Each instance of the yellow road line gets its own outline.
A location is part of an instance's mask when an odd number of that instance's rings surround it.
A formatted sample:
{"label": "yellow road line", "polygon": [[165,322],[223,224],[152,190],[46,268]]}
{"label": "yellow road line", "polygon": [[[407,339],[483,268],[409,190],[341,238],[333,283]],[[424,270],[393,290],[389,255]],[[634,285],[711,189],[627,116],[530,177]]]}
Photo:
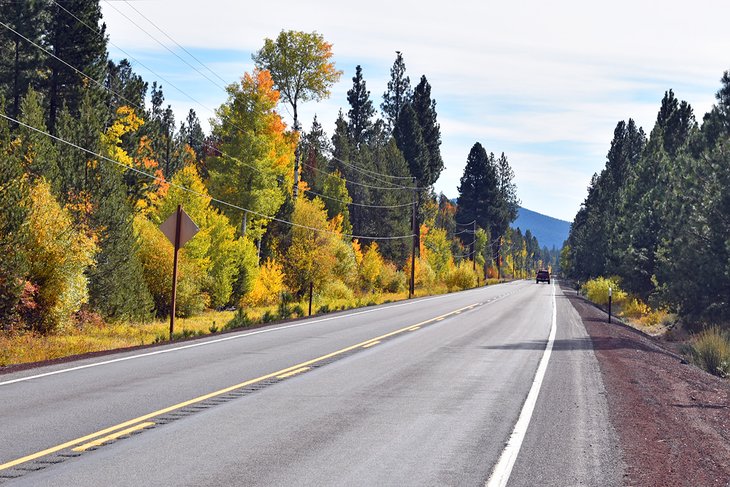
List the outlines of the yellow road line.
{"label": "yellow road line", "polygon": [[[408,329],[410,331],[415,331],[421,328],[420,326],[414,326]],[[441,320],[436,320],[439,321]]]}
{"label": "yellow road line", "polygon": [[369,348],[378,344],[382,342],[379,341],[375,341],[371,342],[362,346],[362,348]]}
{"label": "yellow road line", "polygon": [[154,422],[144,422],[131,427],[96,440],[90,442],[80,446],[73,449],[74,452],[82,452],[90,448],[101,445],[110,441],[131,433],[145,428],[151,426],[155,424]]}
{"label": "yellow road line", "polygon": [[303,367],[298,369],[297,369],[287,373],[277,376],[277,378],[282,379],[287,378],[300,373],[307,371],[311,369],[310,367]]}
{"label": "yellow road line", "polygon": [[469,308],[468,306],[421,322],[367,340],[313,359],[249,380],[163,408],[90,434],[20,458],[5,463],[0,465],[0,471],[40,458],[76,445],[82,444],[88,441],[121,429],[126,428],[184,407],[257,383],[267,379],[277,377],[309,366],[313,364],[345,353],[354,350],[374,341],[380,341],[405,332],[415,327],[419,327],[458,313]]}

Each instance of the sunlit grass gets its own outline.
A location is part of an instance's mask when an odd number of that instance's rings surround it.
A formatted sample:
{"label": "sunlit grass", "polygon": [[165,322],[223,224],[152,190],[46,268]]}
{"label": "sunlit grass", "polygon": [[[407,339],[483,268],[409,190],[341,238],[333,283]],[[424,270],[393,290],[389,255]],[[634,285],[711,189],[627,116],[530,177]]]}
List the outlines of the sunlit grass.
{"label": "sunlit grass", "polygon": [[[77,328],[68,328],[53,334],[45,335],[24,331],[7,333],[0,331],[0,367],[11,365],[51,360],[73,355],[146,345],[169,340],[169,319],[142,323],[96,323]],[[175,339],[204,335],[242,326],[251,326],[265,322],[307,316],[309,305],[308,298],[298,302],[290,303],[285,307],[272,306],[244,309],[246,320],[244,325],[227,326],[236,315],[236,311],[207,311],[191,318],[177,318],[175,322]],[[312,304],[312,314],[320,314],[404,300],[408,298],[408,291],[403,292],[366,294],[347,299],[332,299],[316,296]],[[415,297],[443,294],[449,292],[445,285],[435,285],[427,289],[416,288]],[[487,284],[497,284],[497,279],[490,279]]]}

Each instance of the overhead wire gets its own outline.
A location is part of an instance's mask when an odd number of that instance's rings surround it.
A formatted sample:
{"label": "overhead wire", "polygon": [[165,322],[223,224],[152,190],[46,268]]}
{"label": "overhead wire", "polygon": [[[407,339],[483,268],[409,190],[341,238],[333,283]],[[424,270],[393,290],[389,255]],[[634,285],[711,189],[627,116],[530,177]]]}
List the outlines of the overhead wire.
{"label": "overhead wire", "polygon": [[399,236],[369,236],[346,234],[324,229],[299,224],[275,217],[264,214],[241,206],[230,203],[196,191],[181,185],[168,181],[163,177],[157,176],[127,165],[74,143],[49,133],[36,127],[27,124],[0,112],[0,116],[11,122],[18,124],[54,140],[63,143],[100,159],[121,167],[126,171],[131,171],[156,181],[162,182],[170,186],[194,195],[208,199],[221,205],[249,213],[271,221],[275,221],[295,227],[311,230],[316,232],[333,234],[355,239],[372,240],[392,240],[410,238],[414,237],[414,234]]}
{"label": "overhead wire", "polygon": [[[209,81],[220,88],[227,93],[226,89],[213,81],[197,69],[168,47],[161,42],[128,16],[116,7],[110,4],[109,6],[118,12],[149,37],[163,47],[168,51]],[[166,37],[176,45],[179,47],[204,67],[225,83],[225,81],[218,74],[213,71],[182,46],[156,24],[148,18],[133,6],[129,2],[125,0],[125,3]],[[369,185],[352,181],[347,181],[353,184],[358,185],[372,189],[377,189],[381,190],[388,189],[403,189],[407,190],[422,189],[424,188],[417,188],[397,185],[397,184],[381,180],[381,182],[395,185],[395,188],[388,188]],[[194,101],[205,108],[214,113],[215,112],[198,102],[188,95]],[[390,176],[396,178],[411,179],[410,177],[406,177]],[[354,168],[357,167],[351,164],[347,164]],[[179,88],[175,87],[177,90],[183,92]],[[242,130],[239,126],[235,128]],[[373,171],[365,171],[369,173]],[[155,74],[154,71],[149,70]],[[165,81],[169,84],[171,82]],[[387,177],[387,175],[383,175],[382,176]],[[339,162],[346,164],[342,161]]]}
{"label": "overhead wire", "polygon": [[[216,111],[198,101],[194,98],[158,73],[153,70],[121,48],[110,41],[107,42],[112,45],[153,74],[167,83],[179,92],[184,95],[197,104],[215,115]],[[261,172],[260,168],[255,167],[227,154],[219,148],[213,146],[204,139],[196,138],[202,145],[211,150],[246,166],[258,172]],[[72,13],[64,7],[54,0],[50,0],[79,22],[97,34],[102,35],[101,31],[94,28]],[[182,49],[185,50],[182,46],[155,24],[125,0],[122,0],[126,3],[168,38]],[[388,188],[369,185],[352,181],[345,179],[346,184],[348,182],[352,184],[362,186],[371,189],[406,189],[413,190],[418,188],[400,186],[397,188]],[[144,108],[127,99],[122,95],[112,90],[111,88],[104,86],[97,82],[101,87],[116,95],[131,105],[143,111]],[[121,12],[119,12],[123,15],[139,29],[161,45],[162,43],[132,20]],[[45,52],[53,56],[57,59],[73,69],[78,73],[89,78],[85,74],[44,49]],[[363,207],[381,208],[385,205],[375,205],[362,203],[357,205]],[[221,79],[218,75],[196,58],[191,53],[187,53],[202,65]],[[37,45],[17,32],[13,31],[22,37],[27,41],[32,43],[43,50],[43,47]],[[231,124],[235,127],[243,132],[245,130],[235,124]],[[302,163],[315,170],[320,170],[305,163]],[[394,184],[387,181],[384,181],[389,184]],[[410,202],[409,204],[404,206],[411,206]],[[119,11],[115,6],[115,10]],[[169,48],[168,51],[172,52]],[[342,201],[340,203],[346,203]],[[209,81],[211,80],[206,77]]]}
{"label": "overhead wire", "polygon": [[[0,20],[1,25],[44,52],[73,70],[78,74],[93,82],[101,88],[118,97],[132,106],[144,112],[144,108],[90,76],[21,34]],[[253,165],[247,163],[223,151],[219,148],[212,145],[204,139],[196,139],[200,142],[207,148],[222,156],[245,166],[257,172],[261,173],[261,169]],[[61,5],[52,0],[56,4],[71,15],[88,28],[100,35],[100,31],[94,29],[90,26],[71,13]],[[212,112],[213,110],[203,105],[183,91],[176,87],[173,83],[169,84],[204,108]],[[382,205],[370,205],[361,203],[356,206],[378,208],[382,208],[386,206]],[[346,205],[346,201],[336,200]],[[412,206],[411,202],[402,206]],[[154,71],[150,70],[152,73],[158,75]],[[376,186],[371,188],[378,189]],[[236,126],[240,131],[242,129]],[[329,196],[328,199],[334,199]],[[395,208],[400,206],[391,206]]]}
{"label": "overhead wire", "polygon": [[[132,106],[144,111],[144,108],[103,84],[36,43],[26,37],[5,23],[0,20],[1,25],[29,43],[60,62],[81,76],[93,82],[101,88],[117,96]],[[47,133],[35,127],[20,123],[20,124],[63,143],[73,146],[80,150],[90,153],[98,157],[120,165],[128,169],[156,180],[163,181],[171,185],[166,179],[151,175],[135,168],[124,165],[87,149]],[[272,220],[313,230],[319,230],[312,227],[308,227],[272,217],[214,198],[210,197],[212,201],[266,218]],[[357,206],[376,208],[399,208],[413,205],[411,203],[400,205],[368,205],[360,203],[346,202],[310,191],[318,196],[338,201],[342,203]],[[216,153],[220,154],[256,171],[261,172],[260,168],[255,167],[227,154],[216,147],[212,146],[204,140],[200,141],[207,147],[213,149]],[[373,240],[384,240],[410,238],[414,235],[385,237],[377,236],[363,236],[342,234],[345,236],[353,238],[359,238]],[[87,23],[80,19],[54,0],[51,1],[61,8],[84,26],[101,36],[101,31],[92,27]],[[173,87],[196,103],[210,111],[213,111],[182,90],[178,88],[172,83],[167,82]],[[375,189],[395,189],[393,188],[386,188],[364,185]],[[141,30],[144,30],[137,24],[129,19],[126,15],[122,14]],[[151,72],[161,77],[160,75],[140,63]],[[177,186],[181,189],[190,192],[192,191],[181,186]],[[3,115],[5,118],[18,122],[11,118]],[[115,46],[123,52],[128,53],[117,46]],[[154,39],[155,38],[145,31],[147,34]],[[404,187],[402,189],[414,189]]]}
{"label": "overhead wire", "polygon": [[[394,187],[385,187],[369,185],[364,183],[361,183],[343,178],[344,182],[370,189],[383,190],[401,190],[406,189],[412,191],[415,189],[412,187],[406,187],[402,186]],[[312,165],[302,162],[301,161],[302,166],[306,166],[315,171],[326,174],[331,174],[327,172]]]}
{"label": "overhead wire", "polygon": [[[225,91],[225,87],[221,86],[216,82],[211,79],[197,68],[188,62],[163,43],[153,36],[123,12],[111,3],[107,2],[107,4],[128,20],[140,30],[157,43],[162,47],[175,56],[192,69],[216,86]],[[129,2],[124,2],[127,3],[129,6]]]}
{"label": "overhead wire", "polygon": [[305,189],[304,191],[315,196],[338,202],[347,205],[363,207],[379,209],[391,209],[407,207],[412,207],[414,203],[410,203],[395,205],[367,205],[353,202],[349,202],[325,195],[314,191],[309,189]]}
{"label": "overhead wire", "polygon": [[[152,25],[161,33],[171,41],[178,47],[211,73],[225,84],[228,82],[223,78],[201,61],[193,54],[164,31],[154,22],[133,6],[133,4],[127,0],[123,0],[126,4],[149,23]],[[110,0],[106,0],[107,2]]]}

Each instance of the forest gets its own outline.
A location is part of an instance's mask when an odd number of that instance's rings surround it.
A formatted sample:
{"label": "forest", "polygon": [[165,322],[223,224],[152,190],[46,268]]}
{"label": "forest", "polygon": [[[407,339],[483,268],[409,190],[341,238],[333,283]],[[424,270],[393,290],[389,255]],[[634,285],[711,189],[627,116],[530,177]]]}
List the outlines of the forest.
{"label": "forest", "polygon": [[542,248],[531,232],[510,228],[518,206],[513,172],[504,152],[497,156],[476,142],[470,151],[456,202],[432,190],[444,166],[436,104],[425,74],[412,87],[402,52],[397,54],[378,111],[358,65],[345,103],[328,136],[320,120],[307,121],[308,130],[297,117],[300,104],[325,99],[344,72],[336,68],[331,45],[318,32],[282,31],[252,55],[256,68],[225,88],[228,99],[216,109],[206,134],[194,109],[178,122],[158,80],[147,81],[134,71],[134,59],[110,60],[107,37],[98,0],[30,0],[5,4],[0,15],[0,255],[0,321],[4,333],[62,334],[100,323],[144,323],[169,316],[173,247],[158,227],[180,204],[201,230],[180,252],[176,315],[186,318],[214,309],[239,309],[238,318],[246,321],[245,310],[271,306],[281,319],[299,315],[310,288],[315,296],[315,313],[334,309],[334,301],[367,304],[373,295],[408,296],[464,289],[501,279],[530,277],[539,268],[555,265],[558,256]]}
{"label": "forest", "polygon": [[[723,74],[713,108],[698,121],[692,108],[687,102],[679,100],[672,89],[666,92],[661,102],[654,126],[648,135],[630,119],[617,123],[603,170],[593,176],[586,198],[572,224],[568,241],[561,254],[562,271],[572,277],[584,281],[595,278],[612,278],[615,283],[654,309],[665,309],[677,314],[689,328],[697,331],[707,326],[727,327],[730,316],[730,114],[730,70]],[[730,354],[729,341],[725,352]]]}

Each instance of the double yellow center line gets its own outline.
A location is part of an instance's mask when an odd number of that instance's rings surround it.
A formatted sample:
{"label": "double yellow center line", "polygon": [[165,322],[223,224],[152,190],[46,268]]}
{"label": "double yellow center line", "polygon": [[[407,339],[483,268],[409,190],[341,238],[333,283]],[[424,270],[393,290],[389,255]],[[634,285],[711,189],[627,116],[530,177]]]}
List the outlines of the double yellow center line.
{"label": "double yellow center line", "polygon": [[154,425],[150,420],[171,412],[245,387],[272,378],[284,379],[310,370],[312,365],[359,348],[368,348],[378,344],[383,340],[408,331],[414,331],[425,325],[436,322],[474,308],[482,303],[475,303],[470,305],[430,319],[385,334],[304,362],[294,365],[290,367],[227,387],[138,417],[55,446],[8,462],[0,465],[0,471],[73,447],[73,451],[80,452]]}

